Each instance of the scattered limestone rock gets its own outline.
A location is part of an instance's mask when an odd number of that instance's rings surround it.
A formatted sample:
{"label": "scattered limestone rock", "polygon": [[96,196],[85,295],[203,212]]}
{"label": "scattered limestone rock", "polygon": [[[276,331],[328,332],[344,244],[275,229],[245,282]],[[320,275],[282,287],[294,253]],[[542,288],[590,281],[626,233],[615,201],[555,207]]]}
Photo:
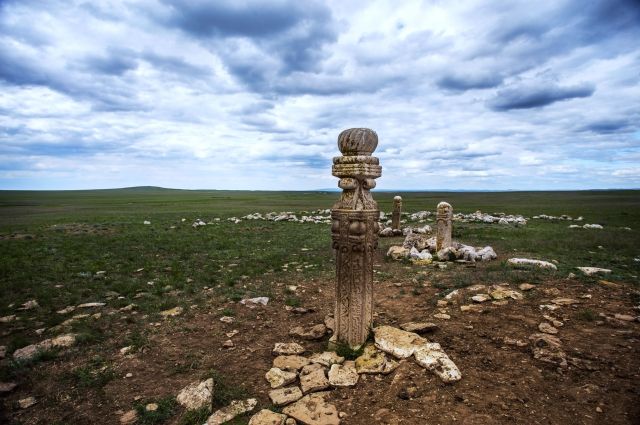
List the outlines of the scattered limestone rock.
{"label": "scattered limestone rock", "polygon": [[150,403],[145,406],[145,410],[151,412],[157,411],[157,410],[159,407],[160,406],[156,403]]}
{"label": "scattered limestone rock", "polygon": [[559,306],[564,306],[568,305],[577,304],[579,303],[579,301],[571,298],[556,298],[551,300],[552,303]]}
{"label": "scattered limestone rock", "polygon": [[275,367],[272,367],[265,375],[265,379],[269,382],[272,389],[277,389],[294,382],[297,377],[297,373],[283,370]]}
{"label": "scattered limestone rock", "polygon": [[433,317],[439,319],[444,320],[448,320],[452,317],[448,314],[444,313],[437,313],[433,315]]}
{"label": "scattered limestone rock", "polygon": [[327,352],[319,353],[315,354],[310,357],[311,362],[320,364],[324,366],[329,367],[334,364],[341,364],[345,361],[344,357],[338,356],[335,352],[325,351]]}
{"label": "scattered limestone rock", "polygon": [[283,413],[294,418],[296,420],[305,425],[340,425],[340,420],[336,407],[325,400],[327,392],[310,394],[306,396],[284,409]]}
{"label": "scattered limestone rock", "polygon": [[58,314],[66,314],[70,313],[74,311],[76,307],[74,306],[68,306],[63,309],[57,311]]}
{"label": "scattered limestone rock", "polygon": [[219,320],[224,323],[228,323],[229,324],[234,322],[235,321],[234,317],[230,316],[224,316],[219,319]]}
{"label": "scattered limestone rock", "polygon": [[542,332],[549,334],[556,334],[558,333],[558,329],[557,329],[547,322],[541,322],[538,327],[538,329]]}
{"label": "scattered limestone rock", "polygon": [[296,355],[301,354],[306,350],[300,344],[294,342],[290,343],[276,343],[272,353],[276,355]]}
{"label": "scattered limestone rock", "polygon": [[460,310],[463,312],[473,312],[480,313],[484,311],[483,307],[481,305],[477,304],[470,304],[468,305],[464,305],[460,306]]}
{"label": "scattered limestone rock", "polygon": [[563,351],[560,339],[555,336],[544,333],[537,333],[531,335],[529,338],[531,342],[532,346],[533,357],[538,360],[558,366],[562,368],[567,368],[567,361],[565,352]]}
{"label": "scattered limestone rock", "polygon": [[138,421],[138,415],[136,410],[129,410],[120,417],[120,424],[126,425],[133,424]]}
{"label": "scattered limestone rock", "polygon": [[214,412],[207,420],[206,425],[220,425],[233,419],[238,416],[250,411],[254,409],[257,404],[257,399],[252,398],[245,400],[234,400],[227,406]]}
{"label": "scattered limestone rock", "polygon": [[518,288],[522,291],[529,291],[535,288],[536,286],[532,284],[526,283],[521,283]]}
{"label": "scattered limestone rock", "polygon": [[301,326],[296,327],[290,330],[289,335],[293,336],[308,340],[316,340],[321,339],[325,335],[327,330],[325,324],[318,324],[306,330]]}
{"label": "scattered limestone rock", "polygon": [[38,302],[34,299],[35,300],[30,300],[22,304],[22,307],[18,308],[18,310],[29,310],[37,308],[39,306]]}
{"label": "scattered limestone rock", "polygon": [[296,371],[300,370],[303,367],[311,363],[310,359],[297,355],[292,355],[286,356],[282,355],[275,358],[272,366],[283,370]]}
{"label": "scattered limestone rock", "polygon": [[585,229],[603,229],[603,226],[599,224],[586,224],[582,226]]}
{"label": "scattered limestone rock", "polygon": [[577,267],[577,269],[581,271],[583,273],[588,276],[591,276],[597,274],[610,274],[612,270],[608,269],[601,268],[595,267]]}
{"label": "scattered limestone rock", "polygon": [[249,307],[254,307],[257,305],[261,305],[265,306],[268,304],[269,298],[267,297],[254,297],[256,298],[245,299],[241,300],[240,303]]}
{"label": "scattered limestone rock", "polygon": [[38,403],[34,396],[31,396],[26,398],[18,400],[18,404],[21,409],[26,409]]}
{"label": "scattered limestone rock", "polygon": [[14,359],[20,361],[26,361],[30,360],[39,352],[48,350],[54,348],[65,348],[74,345],[76,341],[76,334],[64,334],[50,339],[46,339],[38,343],[27,346],[14,351],[13,356]]}
{"label": "scattered limestone rock", "polygon": [[329,370],[328,375],[329,382],[332,386],[343,387],[348,387],[356,385],[358,381],[359,377],[358,373],[356,369],[354,361],[346,361],[343,365],[337,364],[331,365],[331,369]]}
{"label": "scattered limestone rock", "polygon": [[183,307],[179,306],[160,312],[160,315],[164,317],[174,317],[182,314],[183,312]]}
{"label": "scattered limestone rock", "polygon": [[401,246],[391,246],[387,252],[387,256],[390,257],[395,260],[399,260],[405,258],[407,258],[410,252],[410,249],[405,248]]}
{"label": "scattered limestone rock", "polygon": [[414,333],[408,332],[389,326],[379,326],[373,329],[375,341],[375,346],[379,349],[392,355],[398,358],[408,358],[421,346],[428,342],[427,340]]}
{"label": "scattered limestone rock", "polygon": [[273,412],[267,409],[262,409],[261,411],[251,417],[248,424],[251,425],[285,425],[286,415],[281,414]]}
{"label": "scattered limestone rock", "polygon": [[542,268],[548,269],[557,270],[557,266],[550,262],[539,260],[519,258],[512,258],[507,261],[509,265],[530,265]]}
{"label": "scattered limestone rock", "polygon": [[234,348],[235,346],[232,340],[230,339],[228,339],[222,344],[223,348],[228,348],[226,349]]}
{"label": "scattered limestone rock", "polygon": [[473,301],[479,303],[485,302],[491,300],[492,297],[488,294],[476,294],[478,295],[474,295],[472,298]]}
{"label": "scattered limestone rock", "polygon": [[176,398],[177,402],[188,410],[197,410],[206,406],[210,412],[213,398],[214,384],[213,379],[210,378],[201,382],[194,382],[189,384],[180,391]]}
{"label": "scattered limestone rock", "polygon": [[16,318],[16,316],[14,315],[10,315],[6,316],[0,317],[0,323],[9,323],[15,320]]}
{"label": "scattered limestone rock", "polygon": [[84,303],[77,306],[77,308],[91,308],[102,307],[106,305],[106,303],[100,302],[91,302],[89,303]]}
{"label": "scattered limestone rock", "polygon": [[5,394],[10,392],[14,390],[17,386],[17,384],[12,382],[0,382],[0,394]]}
{"label": "scattered limestone rock", "polygon": [[400,325],[400,328],[408,332],[421,333],[431,332],[438,329],[438,325],[434,323],[430,322],[408,322]]}
{"label": "scattered limestone rock", "polygon": [[620,320],[629,322],[637,320],[636,319],[636,317],[631,315],[624,314],[620,314],[616,313],[615,315],[614,313],[614,318]]}
{"label": "scattered limestone rock", "polygon": [[321,368],[307,374],[300,374],[300,383],[302,391],[305,394],[313,392],[321,391],[329,387],[329,382],[325,374],[324,368]]}
{"label": "scattered limestone rock", "polygon": [[461,374],[458,368],[455,364],[442,349],[439,343],[425,343],[422,347],[415,351],[414,356],[418,364],[436,374],[443,382],[448,383],[459,381],[461,378]]}
{"label": "scattered limestone rock", "polygon": [[276,406],[283,406],[289,404],[298,400],[302,398],[303,396],[302,392],[299,387],[295,386],[293,387],[282,388],[270,391],[268,395],[272,403]]}
{"label": "scattered limestone rock", "polygon": [[483,262],[493,260],[497,258],[497,255],[491,246],[487,246],[476,252],[477,253],[477,257]]}

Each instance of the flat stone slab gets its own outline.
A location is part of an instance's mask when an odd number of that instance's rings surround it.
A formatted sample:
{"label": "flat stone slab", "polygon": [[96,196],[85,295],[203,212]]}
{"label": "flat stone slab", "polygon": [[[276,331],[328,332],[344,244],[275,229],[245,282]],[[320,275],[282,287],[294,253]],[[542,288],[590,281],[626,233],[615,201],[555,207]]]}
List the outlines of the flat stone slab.
{"label": "flat stone slab", "polygon": [[208,410],[211,411],[211,407],[213,395],[214,382],[212,378],[206,380],[201,382],[193,382],[182,389],[176,397],[177,402],[188,410],[197,410],[204,407],[208,407]]}
{"label": "flat stone slab", "polygon": [[359,377],[358,373],[355,367],[355,361],[345,361],[343,365],[337,364],[333,364],[330,369],[328,374],[328,378],[329,382],[332,386],[339,387],[350,387],[356,385],[358,381]]}
{"label": "flat stone slab", "polygon": [[50,339],[46,339],[38,343],[27,346],[14,351],[13,356],[14,359],[20,361],[26,361],[31,359],[39,352],[48,350],[54,348],[66,348],[74,345],[76,341],[76,334],[65,334]]}
{"label": "flat stone slab", "polygon": [[297,377],[297,373],[289,371],[284,370],[274,367],[269,370],[265,375],[265,379],[269,382],[272,389],[276,389],[284,386],[294,382]]}
{"label": "flat stone slab", "polygon": [[428,340],[414,333],[409,332],[389,326],[380,326],[373,329],[375,341],[375,347],[398,358],[408,358],[421,346],[429,342]]}
{"label": "flat stone slab", "polygon": [[278,355],[297,355],[301,354],[305,351],[304,347],[297,343],[293,342],[289,343],[276,343],[272,352],[273,354]]}
{"label": "flat stone slab", "polygon": [[254,409],[257,404],[257,399],[252,398],[245,400],[234,400],[227,406],[214,412],[207,420],[206,425],[220,425],[233,419],[238,416],[250,411]]}
{"label": "flat stone slab", "polygon": [[267,409],[263,409],[251,417],[248,424],[251,425],[284,425],[287,417],[285,415],[273,412]]}
{"label": "flat stone slab", "polygon": [[368,344],[364,349],[363,354],[355,360],[355,366],[357,373],[376,374],[380,373],[387,374],[398,368],[399,363],[392,359],[387,358],[384,352],[378,350],[374,345]]}
{"label": "flat stone slab", "polygon": [[448,383],[459,381],[461,378],[461,374],[458,368],[455,364],[442,349],[439,343],[426,343],[425,345],[414,353],[415,361],[421,366],[435,373],[443,382]]}
{"label": "flat stone slab", "polygon": [[304,425],[339,425],[340,421],[336,407],[325,400],[328,394],[326,393],[316,393],[308,395],[299,400],[295,403],[283,409],[283,413],[293,418],[300,423]]}
{"label": "flat stone slab", "polygon": [[588,276],[591,276],[597,274],[610,274],[612,271],[609,269],[594,267],[577,267],[578,271],[579,270],[583,273]]}
{"label": "flat stone slab", "polygon": [[534,266],[547,269],[557,270],[557,266],[550,262],[539,260],[532,259],[516,258],[512,258],[507,261],[509,265],[527,265]]}
{"label": "flat stone slab", "polygon": [[290,330],[289,335],[301,338],[307,340],[317,340],[323,338],[327,331],[327,327],[323,324],[319,324],[306,329],[301,326],[296,327]]}
{"label": "flat stone slab", "polygon": [[303,367],[311,363],[311,361],[304,357],[296,355],[291,355],[287,356],[279,356],[274,359],[273,363],[273,367],[276,367],[280,369],[292,371],[298,371]]}
{"label": "flat stone slab", "polygon": [[329,387],[329,382],[325,374],[324,368],[320,368],[307,374],[300,376],[300,383],[302,391],[305,394],[312,392],[322,391]]}
{"label": "flat stone slab", "polygon": [[400,328],[408,332],[421,333],[430,332],[434,331],[438,329],[438,325],[432,322],[408,322],[400,325]]}
{"label": "flat stone slab", "polygon": [[292,387],[282,388],[270,391],[268,395],[272,403],[276,406],[283,406],[289,404],[298,400],[302,398],[303,394],[300,388],[296,386]]}
{"label": "flat stone slab", "polygon": [[315,354],[310,357],[311,362],[320,364],[324,366],[329,367],[334,364],[342,364],[345,359],[334,352],[326,351],[327,352],[319,353]]}

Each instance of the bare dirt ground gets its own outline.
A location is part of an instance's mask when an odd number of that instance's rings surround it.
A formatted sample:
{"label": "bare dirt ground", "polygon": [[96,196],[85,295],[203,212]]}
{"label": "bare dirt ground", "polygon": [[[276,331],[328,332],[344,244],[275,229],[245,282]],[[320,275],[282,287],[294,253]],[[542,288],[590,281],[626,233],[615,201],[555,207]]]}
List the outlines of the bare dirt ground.
{"label": "bare dirt ground", "polygon": [[[470,304],[473,293],[464,288],[443,307],[436,304],[441,291],[434,284],[465,265],[451,264],[445,270],[384,261],[380,256],[376,269],[391,277],[378,280],[375,287],[376,324],[398,325],[410,321],[434,321],[440,329],[424,335],[430,340],[439,343],[463,373],[462,381],[445,385],[434,375],[408,360],[389,375],[362,375],[356,387],[332,390],[329,401],[345,414],[343,424],[638,424],[640,419],[640,322],[614,319],[614,314],[637,315],[629,286],[586,285],[582,282],[570,279],[546,281],[526,292],[521,300],[509,299],[505,305],[482,303],[482,312],[462,312],[459,305]],[[258,397],[261,407],[270,407],[269,386],[264,377],[274,358],[271,352],[275,343],[295,341],[287,332],[296,325],[309,326],[323,322],[325,316],[332,313],[334,282],[323,280],[273,282],[278,289],[293,284],[303,306],[312,311],[303,315],[286,310],[281,290],[266,306],[252,308],[236,303],[194,309],[181,316],[149,324],[149,336],[144,349],[134,355],[122,356],[115,344],[112,351],[99,353],[112,363],[116,376],[100,390],[81,389],[63,379],[69,371],[96,354],[88,350],[85,355],[66,362],[64,357],[35,365],[34,371],[16,392],[6,397],[4,418],[25,424],[46,423],[88,424],[99,423],[118,423],[120,415],[134,404],[177,394],[188,383],[202,378],[204,371],[215,369],[224,374],[232,385],[243,386],[248,396]],[[557,335],[569,360],[566,369],[534,359],[528,336],[537,333],[544,314],[550,314],[563,323]],[[577,303],[560,307],[552,312],[542,311],[539,306],[559,297],[574,298]],[[27,394],[36,395],[39,401],[38,409],[19,410],[14,403]],[[137,315],[123,316],[111,325],[110,333],[124,332]],[[324,351],[329,335],[315,342],[297,340],[310,352]],[[219,321],[223,307],[235,314],[233,324]],[[232,339],[234,348],[222,347],[232,329],[240,331]],[[442,308],[452,317],[445,321],[432,318]],[[176,413],[166,423],[179,424],[185,413]],[[418,272],[425,272],[421,282],[413,280]],[[89,397],[77,397],[80,391],[90,391]],[[528,343],[519,347],[514,340]]]}

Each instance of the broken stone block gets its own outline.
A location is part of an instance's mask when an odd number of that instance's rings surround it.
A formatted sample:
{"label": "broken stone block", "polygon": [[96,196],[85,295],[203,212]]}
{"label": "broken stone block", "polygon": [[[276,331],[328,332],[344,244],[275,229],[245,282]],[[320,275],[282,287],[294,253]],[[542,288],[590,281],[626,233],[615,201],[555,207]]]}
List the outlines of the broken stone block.
{"label": "broken stone block", "polygon": [[507,261],[508,264],[513,265],[527,265],[534,266],[547,269],[557,270],[557,266],[555,264],[545,261],[531,259],[517,258],[512,258]]}
{"label": "broken stone block", "polygon": [[325,335],[327,330],[325,324],[319,324],[305,330],[303,327],[299,326],[294,328],[290,330],[289,335],[293,336],[308,340],[314,340],[321,339]]}
{"label": "broken stone block", "polygon": [[375,346],[379,349],[392,355],[398,358],[408,358],[421,346],[428,342],[426,339],[414,333],[408,332],[389,326],[380,326],[373,329],[375,341]]}
{"label": "broken stone block", "polygon": [[541,322],[538,327],[538,329],[542,332],[549,334],[557,334],[558,330],[550,324],[546,322]]}
{"label": "broken stone block", "polygon": [[297,355],[301,354],[306,350],[300,344],[293,342],[291,343],[276,343],[274,348],[272,352],[276,355]]}
{"label": "broken stone block", "polygon": [[310,394],[304,397],[293,404],[283,409],[283,413],[293,418],[299,422],[306,425],[339,425],[340,421],[336,407],[332,404],[326,402],[327,392]]}
{"label": "broken stone block", "polygon": [[300,370],[303,367],[311,363],[311,361],[304,357],[296,355],[292,355],[288,356],[279,356],[274,359],[272,366],[283,370],[296,371]]}
{"label": "broken stone block", "polygon": [[608,269],[601,268],[595,267],[577,267],[577,269],[581,271],[583,273],[588,276],[590,276],[598,274],[610,274],[612,270]]}
{"label": "broken stone block", "polygon": [[248,425],[285,425],[286,415],[281,414],[273,412],[267,409],[262,409],[261,411],[252,416],[249,421]]}
{"label": "broken stone block", "polygon": [[270,383],[271,388],[275,389],[282,387],[295,381],[297,377],[297,373],[283,370],[278,368],[273,367],[265,375],[266,380]]}
{"label": "broken stone block", "polygon": [[250,411],[254,409],[257,404],[257,400],[254,398],[244,400],[234,400],[227,406],[214,412],[207,420],[206,425],[220,425],[233,419],[238,416]]}
{"label": "broken stone block", "polygon": [[291,403],[298,400],[303,397],[303,394],[299,387],[296,386],[292,387],[282,388],[270,391],[268,395],[272,403],[276,406],[283,406]]}
{"label": "broken stone block", "polygon": [[315,354],[310,357],[311,362],[320,364],[324,366],[329,367],[334,364],[341,364],[345,361],[344,357],[339,356],[334,352],[326,351],[328,352],[319,353]]}
{"label": "broken stone block", "polygon": [[343,365],[337,364],[333,364],[330,369],[328,374],[328,378],[329,382],[332,386],[341,387],[348,387],[356,385],[358,381],[359,377],[358,373],[355,367],[355,361],[345,361]]}
{"label": "broken stone block", "polygon": [[177,402],[188,410],[197,410],[206,406],[210,412],[211,411],[212,405],[214,382],[212,378],[206,380],[201,382],[193,382],[182,389],[176,397]]}
{"label": "broken stone block", "polygon": [[316,392],[329,388],[329,382],[326,376],[323,367],[310,373],[304,375],[300,375],[300,383],[302,391],[305,394],[312,392]]}
{"label": "broken stone block", "polygon": [[414,356],[418,364],[427,369],[435,373],[443,382],[448,383],[455,382],[461,379],[461,374],[458,368],[442,349],[439,343],[427,343],[422,347],[414,352]]}
{"label": "broken stone block", "polygon": [[531,334],[529,338],[531,342],[533,357],[538,360],[558,366],[566,369],[567,365],[566,353],[563,351],[560,339],[552,335],[541,333]]}

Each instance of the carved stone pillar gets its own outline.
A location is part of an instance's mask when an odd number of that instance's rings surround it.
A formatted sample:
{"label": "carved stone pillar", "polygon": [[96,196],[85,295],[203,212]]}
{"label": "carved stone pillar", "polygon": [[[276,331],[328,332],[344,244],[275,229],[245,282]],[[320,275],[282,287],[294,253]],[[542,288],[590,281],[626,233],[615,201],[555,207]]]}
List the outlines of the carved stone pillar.
{"label": "carved stone pillar", "polygon": [[452,206],[446,202],[441,202],[437,205],[436,224],[436,251],[452,246],[452,221],[453,217]]}
{"label": "carved stone pillar", "polygon": [[369,129],[357,128],[343,131],[338,138],[338,146],[343,156],[333,158],[332,174],[340,179],[338,185],[343,190],[340,200],[332,207],[332,233],[333,247],[336,253],[336,269],[337,275],[335,317],[335,340],[356,349],[366,341],[373,321],[373,264],[374,252],[377,247],[379,226],[379,212],[377,204],[373,199],[369,190],[375,187],[375,179],[381,176],[381,168],[378,158],[371,156],[378,143],[377,133]]}
{"label": "carved stone pillar", "polygon": [[392,230],[397,231],[401,230],[400,229],[400,224],[402,204],[402,199],[400,196],[396,196],[393,198],[394,204],[393,203],[392,224]]}

